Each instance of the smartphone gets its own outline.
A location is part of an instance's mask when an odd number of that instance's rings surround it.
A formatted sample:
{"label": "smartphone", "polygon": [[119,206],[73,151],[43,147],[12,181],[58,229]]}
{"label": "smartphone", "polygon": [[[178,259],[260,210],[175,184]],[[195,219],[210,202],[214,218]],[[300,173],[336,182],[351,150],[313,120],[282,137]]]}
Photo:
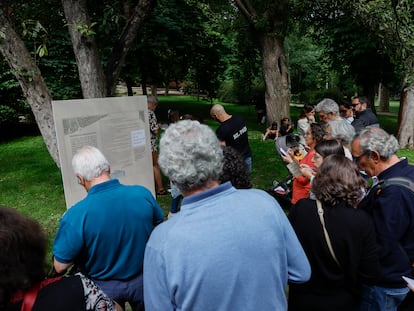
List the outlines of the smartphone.
{"label": "smartphone", "polygon": [[281,154],[285,156],[287,156],[288,155],[286,151],[282,148],[279,148]]}

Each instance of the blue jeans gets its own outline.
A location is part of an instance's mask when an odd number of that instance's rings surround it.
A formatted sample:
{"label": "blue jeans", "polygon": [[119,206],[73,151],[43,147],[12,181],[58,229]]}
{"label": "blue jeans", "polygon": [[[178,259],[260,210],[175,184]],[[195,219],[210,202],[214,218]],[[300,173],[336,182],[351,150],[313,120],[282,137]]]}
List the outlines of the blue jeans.
{"label": "blue jeans", "polygon": [[125,309],[125,303],[128,302],[134,311],[142,309],[143,303],[143,274],[139,274],[138,276],[128,281],[110,280],[105,281],[99,280],[94,279],[95,283],[98,284],[102,291],[119,304]]}
{"label": "blue jeans", "polygon": [[376,286],[369,286],[363,285],[362,288],[361,302],[360,306],[359,311],[396,311],[398,307],[404,299],[409,291],[408,287],[400,288],[388,288]]}
{"label": "blue jeans", "polygon": [[181,200],[183,197],[180,191],[176,185],[170,181],[171,194],[172,200],[171,202],[170,213],[177,213],[179,210],[179,204]]}
{"label": "blue jeans", "polygon": [[251,173],[252,171],[252,157],[248,157],[244,159],[245,162],[247,166],[248,172]]}

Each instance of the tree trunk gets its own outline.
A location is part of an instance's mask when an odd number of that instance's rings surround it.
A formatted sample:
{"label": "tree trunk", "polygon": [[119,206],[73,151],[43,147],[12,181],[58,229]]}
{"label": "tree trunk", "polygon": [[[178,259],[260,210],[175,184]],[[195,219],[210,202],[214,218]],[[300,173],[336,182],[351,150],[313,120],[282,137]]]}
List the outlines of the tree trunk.
{"label": "tree trunk", "polygon": [[371,110],[376,114],[375,99],[376,91],[376,87],[372,86],[374,85],[370,85],[367,87],[363,89],[365,90],[364,93],[367,98],[368,98],[370,105]]}
{"label": "tree trunk", "polygon": [[165,84],[165,94],[163,95],[168,96],[169,94],[169,83],[168,80]]}
{"label": "tree trunk", "polygon": [[151,95],[156,96],[157,96],[157,85],[155,84],[151,84]]}
{"label": "tree trunk", "polygon": [[144,74],[141,80],[142,92],[143,95],[147,95],[148,91],[147,93],[147,80],[145,76]]}
{"label": "tree trunk", "polygon": [[132,96],[134,95],[133,92],[133,79],[128,77],[124,79],[126,80],[125,81],[127,90],[127,94],[128,96]]}
{"label": "tree trunk", "polygon": [[94,35],[87,32],[91,30],[91,24],[87,10],[86,0],[62,0],[62,4],[64,11],[65,17],[67,21],[78,69],[82,92],[84,98],[101,98],[106,96],[106,89],[105,78],[99,54]]}
{"label": "tree trunk", "polygon": [[388,88],[382,83],[380,83],[379,86],[378,96],[379,98],[379,111],[382,112],[388,112],[390,111],[389,100],[390,99],[389,92]]}
{"label": "tree trunk", "polygon": [[140,0],[134,8],[132,15],[128,20],[122,31],[122,32],[118,39],[114,45],[110,56],[108,60],[105,72],[107,91],[107,96],[113,96],[117,81],[118,81],[122,67],[125,61],[126,56],[135,40],[142,25],[151,12],[156,3],[156,0]]}
{"label": "tree trunk", "polygon": [[51,103],[52,99],[51,95],[36,64],[27,50],[23,42],[15,31],[7,15],[7,11],[0,7],[0,26],[2,37],[0,41],[0,51],[12,70],[22,89],[24,95],[28,101],[33,113],[48,150],[55,163],[59,166],[59,159],[55,129]]}
{"label": "tree trunk", "polygon": [[407,148],[414,149],[414,82],[407,87],[404,88],[401,95],[401,99],[398,120],[398,130],[397,137],[401,148]]}
{"label": "tree trunk", "polygon": [[268,124],[270,124],[274,121],[280,122],[283,117],[290,117],[290,109],[289,104],[290,100],[289,79],[288,68],[282,42],[279,41],[274,34],[265,34],[259,37],[261,46],[263,72],[266,88],[265,92],[267,120]]}
{"label": "tree trunk", "polygon": [[267,112],[267,121],[269,124],[274,121],[280,122],[281,118],[290,116],[290,100],[289,79],[287,61],[284,52],[283,46],[288,22],[289,10],[290,5],[288,0],[261,1],[241,0],[234,0],[235,4],[248,23],[253,37],[258,40],[258,44],[261,51],[263,72],[265,87],[265,93]]}

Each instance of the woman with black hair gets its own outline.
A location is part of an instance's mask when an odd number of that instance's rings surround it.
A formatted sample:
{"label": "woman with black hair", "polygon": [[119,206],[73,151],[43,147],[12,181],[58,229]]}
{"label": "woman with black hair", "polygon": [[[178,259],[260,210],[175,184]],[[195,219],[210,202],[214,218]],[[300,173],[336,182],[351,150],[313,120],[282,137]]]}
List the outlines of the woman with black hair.
{"label": "woman with black hair", "polygon": [[299,118],[297,122],[297,130],[299,135],[301,139],[301,143],[304,144],[305,142],[305,134],[311,123],[315,123],[315,109],[313,105],[309,104],[305,104],[302,109]]}
{"label": "woman with black hair", "polygon": [[0,311],[30,311],[53,310],[66,311],[79,310],[77,311],[119,310],[109,297],[92,281],[80,273],[64,277],[47,278],[45,255],[46,257],[47,243],[41,226],[34,220],[20,214],[11,208],[0,206]]}

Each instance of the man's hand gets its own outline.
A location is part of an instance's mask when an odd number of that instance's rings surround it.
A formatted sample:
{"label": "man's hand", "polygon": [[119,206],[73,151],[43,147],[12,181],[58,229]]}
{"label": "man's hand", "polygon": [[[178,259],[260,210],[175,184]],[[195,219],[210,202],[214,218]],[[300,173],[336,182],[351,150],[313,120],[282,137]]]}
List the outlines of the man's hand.
{"label": "man's hand", "polygon": [[69,267],[73,265],[73,262],[67,263],[61,263],[54,258],[54,267],[55,271],[59,274],[63,274]]}

